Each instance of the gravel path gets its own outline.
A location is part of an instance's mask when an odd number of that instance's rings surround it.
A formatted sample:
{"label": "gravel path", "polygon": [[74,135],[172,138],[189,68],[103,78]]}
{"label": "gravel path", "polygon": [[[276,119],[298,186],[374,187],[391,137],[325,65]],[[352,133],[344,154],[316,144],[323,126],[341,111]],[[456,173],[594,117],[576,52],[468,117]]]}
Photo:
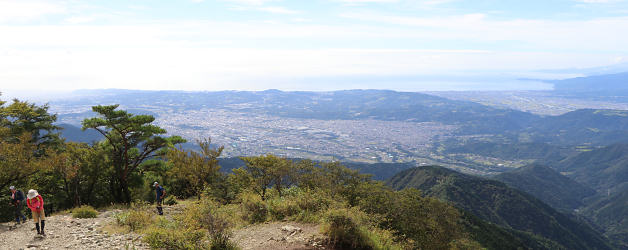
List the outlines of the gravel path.
{"label": "gravel path", "polygon": [[112,211],[107,211],[92,219],[76,219],[69,215],[55,215],[46,218],[46,237],[41,237],[37,236],[34,224],[31,219],[26,223],[14,226],[15,222],[4,223],[0,224],[0,249],[79,249],[150,249],[147,245],[141,242],[141,236],[132,233],[118,234],[110,234],[102,230],[104,226],[115,222]]}

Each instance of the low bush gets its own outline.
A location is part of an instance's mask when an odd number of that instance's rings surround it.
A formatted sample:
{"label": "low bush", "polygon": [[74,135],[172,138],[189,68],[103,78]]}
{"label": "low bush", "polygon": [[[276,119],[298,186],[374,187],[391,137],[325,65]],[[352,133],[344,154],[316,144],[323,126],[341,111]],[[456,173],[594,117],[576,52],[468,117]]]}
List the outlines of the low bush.
{"label": "low bush", "polygon": [[131,211],[122,212],[115,215],[116,221],[118,225],[127,226],[133,231],[137,231],[145,228],[153,222],[152,217],[152,213],[144,210],[129,210]]}
{"label": "low bush", "polygon": [[98,213],[93,207],[85,205],[84,206],[78,207],[71,210],[72,216],[75,218],[96,218],[98,215]]}
{"label": "low bush", "polygon": [[260,196],[249,192],[245,192],[240,194],[239,198],[241,205],[242,209],[244,210],[242,214],[244,220],[253,223],[257,223],[266,221],[268,214],[268,209],[265,202],[261,198]]}
{"label": "low bush", "polygon": [[165,198],[163,202],[164,205],[174,205],[178,204],[178,202],[174,196],[169,196]]}
{"label": "low bush", "polygon": [[197,230],[182,230],[178,228],[175,229],[158,227],[151,227],[146,230],[144,240],[153,249],[207,249],[208,247],[204,240],[205,239],[203,231]]}
{"label": "low bush", "polygon": [[321,221],[321,213],[323,213],[332,207],[342,207],[343,205],[339,202],[334,201],[329,195],[321,190],[317,190],[301,189],[297,187],[292,187],[284,191],[284,195],[280,197],[273,192],[266,201],[269,215],[271,220],[281,220],[288,219],[303,222],[315,223]]}
{"label": "low bush", "polygon": [[218,233],[220,234],[216,234],[211,237],[211,244],[210,249],[215,250],[236,250],[240,248],[235,244],[235,243],[231,241],[229,235]]}

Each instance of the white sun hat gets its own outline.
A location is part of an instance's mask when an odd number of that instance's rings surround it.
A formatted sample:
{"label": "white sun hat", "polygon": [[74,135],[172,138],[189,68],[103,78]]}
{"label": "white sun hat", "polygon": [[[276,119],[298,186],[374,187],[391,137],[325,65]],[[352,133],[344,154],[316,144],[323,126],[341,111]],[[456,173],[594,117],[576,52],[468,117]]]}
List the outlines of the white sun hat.
{"label": "white sun hat", "polygon": [[27,195],[28,199],[32,199],[39,195],[37,191],[32,189],[30,190],[29,190]]}
{"label": "white sun hat", "polygon": [[10,186],[10,190],[15,190],[15,186]]}
{"label": "white sun hat", "polygon": [[158,182],[154,182],[153,187],[154,185],[154,187],[158,185]]}

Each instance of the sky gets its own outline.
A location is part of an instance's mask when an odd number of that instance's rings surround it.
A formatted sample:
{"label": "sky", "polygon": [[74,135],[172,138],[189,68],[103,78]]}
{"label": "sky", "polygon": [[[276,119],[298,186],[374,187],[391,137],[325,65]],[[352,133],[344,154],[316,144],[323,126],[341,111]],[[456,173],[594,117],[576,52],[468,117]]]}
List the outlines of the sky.
{"label": "sky", "polygon": [[552,86],[536,81],[519,81],[520,78],[551,79],[578,76],[578,70],[628,63],[628,0],[286,0],[109,0],[105,1],[45,0],[0,0],[0,92],[23,91],[57,91],[112,88],[159,90],[326,90],[368,88],[412,91],[439,90],[546,89]]}

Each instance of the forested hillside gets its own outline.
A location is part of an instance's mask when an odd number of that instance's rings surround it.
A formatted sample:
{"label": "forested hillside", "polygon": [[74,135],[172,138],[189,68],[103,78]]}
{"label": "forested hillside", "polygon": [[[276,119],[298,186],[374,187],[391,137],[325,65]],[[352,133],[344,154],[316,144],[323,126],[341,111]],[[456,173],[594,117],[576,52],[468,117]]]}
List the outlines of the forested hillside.
{"label": "forested hillside", "polygon": [[437,166],[424,166],[402,171],[386,183],[398,191],[408,188],[416,188],[423,191],[426,195],[450,202],[454,205],[479,217],[504,227],[522,231],[532,232],[555,242],[568,249],[611,249],[603,236],[592,229],[587,225],[557,211],[530,195],[509,187],[505,184],[497,181],[467,175]]}
{"label": "forested hillside", "polygon": [[583,206],[585,198],[596,195],[596,191],[565,176],[546,166],[533,164],[528,166],[522,167],[515,170],[497,175],[493,178],[538,198],[552,207],[569,212]]}
{"label": "forested hillside", "polygon": [[628,190],[628,144],[616,144],[610,146],[597,149],[570,157],[561,161],[553,166],[559,171],[565,173],[565,175],[579,182],[589,186],[601,193],[612,192],[614,193]]}

